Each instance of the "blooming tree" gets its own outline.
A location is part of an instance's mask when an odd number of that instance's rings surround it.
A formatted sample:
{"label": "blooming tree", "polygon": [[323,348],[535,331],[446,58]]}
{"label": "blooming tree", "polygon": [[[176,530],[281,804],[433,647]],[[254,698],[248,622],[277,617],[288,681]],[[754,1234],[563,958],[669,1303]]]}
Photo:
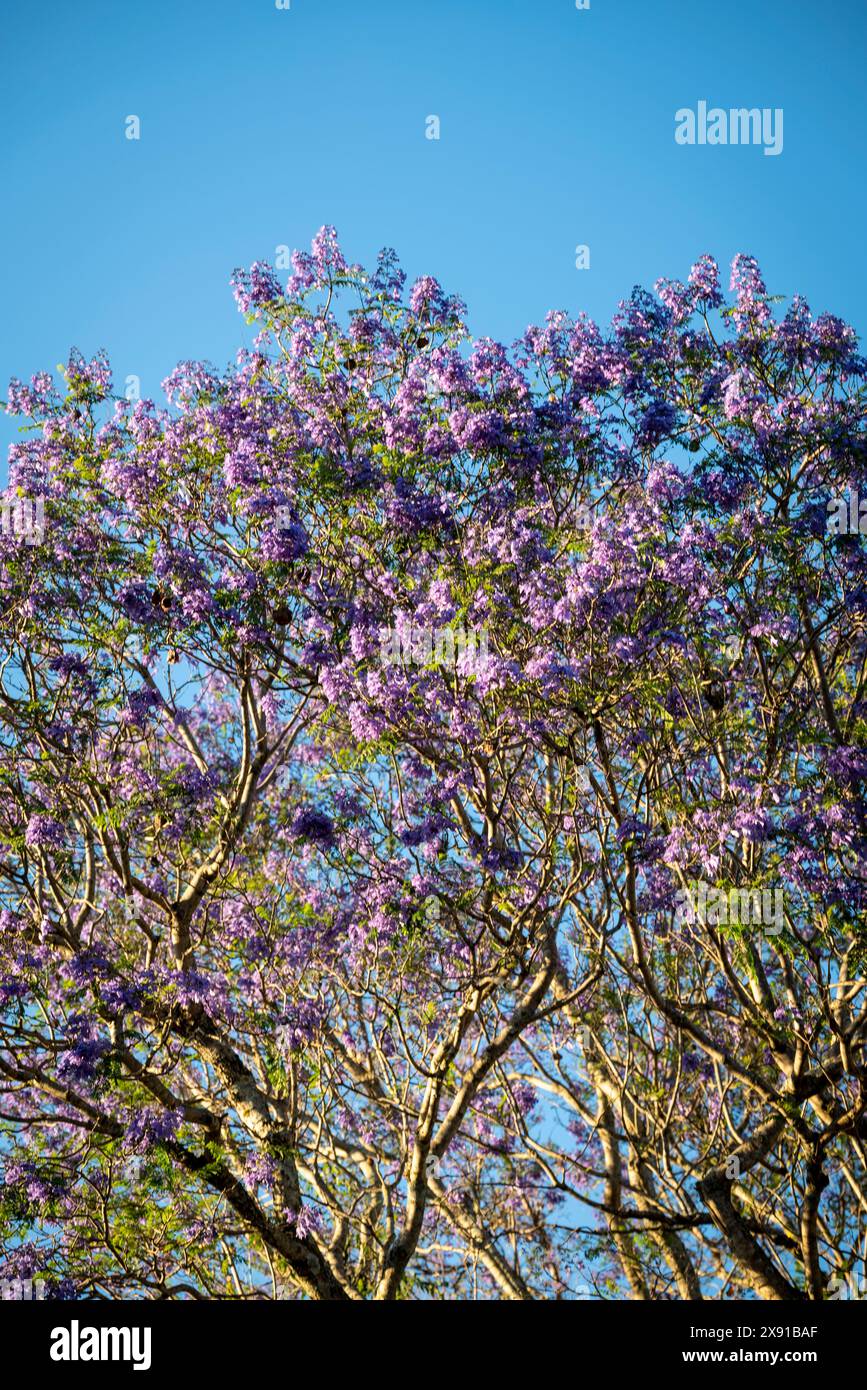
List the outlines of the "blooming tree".
{"label": "blooming tree", "polygon": [[35,544],[0,535],[0,1234],[7,1275],[43,1277],[54,1297],[821,1299],[863,1264],[867,1236],[865,994],[867,571],[860,533],[829,524],[829,508],[866,485],[864,365],[851,328],[799,300],[775,312],[753,258],[736,258],[726,305],[713,259],[622,303],[609,330],[556,311],[511,348],[466,334],[463,304],[425,276],[409,289],[391,251],[370,274],[345,262],[332,228],[322,229],[284,287],[265,264],[235,275],[235,296],[259,336],[228,371],[186,361],[165,382],[167,408],[113,397],[108,362],[72,353],[62,385],[45,375],[10,384],[8,409],[26,419],[10,457],[10,495],[44,498],[45,530]]}

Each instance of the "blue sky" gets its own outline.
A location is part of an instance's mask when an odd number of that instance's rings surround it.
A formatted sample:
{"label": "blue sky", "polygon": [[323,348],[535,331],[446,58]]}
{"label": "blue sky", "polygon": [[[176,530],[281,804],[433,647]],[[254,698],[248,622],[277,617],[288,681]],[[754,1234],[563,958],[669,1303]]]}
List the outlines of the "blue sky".
{"label": "blue sky", "polygon": [[[683,278],[698,255],[708,250],[726,265],[738,249],[758,256],[771,291],[804,293],[815,312],[827,308],[867,328],[863,241],[867,9],[862,0],[733,0],[721,5],[693,0],[591,0],[587,11],[568,0],[295,0],[284,11],[271,0],[86,0],[78,5],[47,0],[6,8],[0,158],[6,213],[0,229],[4,328],[0,341],[0,385],[65,360],[73,343],[89,355],[105,346],[120,380],[135,372],[148,396],[180,358],[209,358],[221,366],[252,333],[236,312],[227,282],[234,266],[273,257],[278,244],[306,247],[322,222],[336,224],[347,258],[370,263],[381,245],[394,245],[411,277],[430,272],[468,301],[472,330],[510,341],[550,308],[585,309],[603,323],[635,282],[650,286],[659,275]],[[681,147],[674,140],[675,110],[708,105],[784,108],[784,149],[776,158],[753,146]],[[578,243],[590,246],[590,270],[574,268]],[[425,139],[426,116],[440,116],[440,140]],[[124,138],[128,114],[141,120],[141,140]],[[14,424],[0,416],[0,443],[13,438]]]}

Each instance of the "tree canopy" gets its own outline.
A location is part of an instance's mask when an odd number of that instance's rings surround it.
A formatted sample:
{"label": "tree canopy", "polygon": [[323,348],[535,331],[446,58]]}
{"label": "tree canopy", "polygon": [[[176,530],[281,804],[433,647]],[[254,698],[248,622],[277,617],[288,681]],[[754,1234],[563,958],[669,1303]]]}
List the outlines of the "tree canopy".
{"label": "tree canopy", "polygon": [[[776,306],[752,257],[736,257],[726,300],[713,259],[622,302],[609,328],[556,311],[510,347],[468,334],[464,304],[426,275],[409,288],[391,250],[368,272],[345,261],[333,229],[323,227],[285,285],[261,262],[234,276],[235,299],[258,333],[227,370],[184,361],[165,382],[166,407],[114,395],[108,360],[72,352],[64,376],[11,382],[7,409],[24,420],[10,455],[10,495],[45,499],[42,538],[0,534],[0,1245],[6,1268],[47,1278],[53,1296],[366,1299],[827,1298],[838,1280],[865,1273],[867,1084],[865,969],[867,576],[856,492],[867,494],[864,365],[852,328],[799,299]],[[854,527],[828,517],[853,489]]]}

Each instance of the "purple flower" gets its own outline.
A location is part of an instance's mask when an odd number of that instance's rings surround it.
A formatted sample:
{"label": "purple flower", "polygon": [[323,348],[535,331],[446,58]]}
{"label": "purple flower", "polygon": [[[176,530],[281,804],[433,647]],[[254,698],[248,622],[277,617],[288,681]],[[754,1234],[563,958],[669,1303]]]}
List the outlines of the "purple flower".
{"label": "purple flower", "polygon": [[641,418],[638,427],[638,433],[642,442],[649,446],[654,446],[659,443],[661,439],[672,432],[676,424],[677,418],[677,412],[671,404],[660,399],[655,399],[648,406]]}
{"label": "purple flower", "polygon": [[25,842],[29,848],[63,849],[65,841],[65,835],[64,828],[58,820],[46,815],[37,814],[30,817],[25,832]]}
{"label": "purple flower", "polygon": [[269,1189],[273,1187],[276,1175],[277,1165],[273,1158],[262,1154],[249,1154],[245,1160],[244,1167],[244,1177],[246,1182],[253,1187],[263,1187]]}
{"label": "purple flower", "polygon": [[692,310],[692,296],[687,288],[681,282],[661,279],[656,282],[655,288],[660,299],[671,312],[674,324],[681,324],[689,318]]}
{"label": "purple flower", "polygon": [[313,239],[311,246],[312,257],[319,273],[323,278],[327,276],[329,272],[336,274],[344,273],[348,267],[340,249],[336,229],[330,225],[323,225]]}
{"label": "purple flower", "polygon": [[88,363],[78,349],[73,349],[70,354],[66,369],[67,379],[75,394],[83,394],[100,399],[108,394],[112,387],[112,376],[110,366],[105,352],[101,352]]}
{"label": "purple flower", "polygon": [[160,1110],[150,1107],[143,1107],[132,1114],[124,1134],[124,1141],[131,1151],[137,1153],[146,1153],[156,1145],[174,1139],[182,1119],[182,1113],[178,1110]]}
{"label": "purple flower", "polygon": [[831,776],[838,782],[844,785],[852,785],[867,780],[867,750],[853,746],[843,746],[829,752],[826,758],[826,766]]}
{"label": "purple flower", "polygon": [[703,254],[691,268],[688,279],[689,285],[693,291],[696,303],[705,308],[717,308],[724,302],[720,286],[719,269],[716,260],[708,254]]}
{"label": "purple flower", "polygon": [[248,271],[241,269],[235,271],[232,278],[232,285],[234,297],[242,312],[251,313],[282,298],[281,286],[273,270],[267,263],[255,262]]}
{"label": "purple flower", "polygon": [[317,1232],[321,1229],[321,1216],[311,1207],[305,1204],[295,1219],[295,1234],[299,1240],[303,1240],[312,1233]]}
{"label": "purple flower", "polygon": [[163,705],[163,699],[159,692],[144,686],[129,694],[127,707],[121,713],[120,717],[122,722],[132,727],[141,728],[145,727],[152,712]]}
{"label": "purple flower", "polygon": [[751,329],[762,328],[770,322],[771,315],[767,300],[767,291],[756,260],[751,254],[737,254],[732,262],[730,288],[736,295],[734,318],[739,331],[746,332]]}
{"label": "purple flower", "polygon": [[291,833],[297,838],[307,840],[324,848],[331,848],[335,842],[335,825],[329,816],[313,808],[306,808],[299,811],[294,818],[291,825]]}
{"label": "purple flower", "polygon": [[151,597],[151,592],[147,585],[141,582],[126,585],[120,594],[120,603],[126,616],[135,624],[148,624],[154,621],[155,613]]}
{"label": "purple flower", "polygon": [[738,811],[734,818],[733,827],[739,833],[750,843],[761,843],[769,837],[771,829],[771,822],[768,813],[762,809],[746,809]]}
{"label": "purple flower", "polygon": [[[73,1046],[59,1054],[56,1073],[61,1080],[77,1083],[87,1082],[94,1077],[100,1060],[110,1049],[111,1045],[108,1039],[96,1036],[95,1031],[83,1032]],[[89,1024],[84,1027],[90,1029]]]}

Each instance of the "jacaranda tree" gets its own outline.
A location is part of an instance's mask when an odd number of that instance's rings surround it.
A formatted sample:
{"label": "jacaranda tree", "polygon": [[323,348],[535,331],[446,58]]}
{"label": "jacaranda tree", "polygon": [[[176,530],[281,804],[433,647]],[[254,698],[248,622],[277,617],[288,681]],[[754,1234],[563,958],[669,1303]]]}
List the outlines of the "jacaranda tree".
{"label": "jacaranda tree", "polygon": [[864,366],[851,328],[798,299],[775,309],[752,257],[735,258],[727,306],[713,259],[622,303],[609,330],[556,311],[510,348],[466,335],[463,304],[424,276],[408,292],[392,251],[369,273],[345,263],[332,228],[323,228],[285,287],[263,263],[235,275],[235,297],[259,334],[228,371],[185,361],[165,382],[167,408],[114,396],[107,360],[72,353],[64,377],[11,383],[7,409],[25,418],[10,457],[10,498],[44,499],[45,531],[28,543],[8,525],[0,539],[0,1228],[4,1273],[41,1277],[54,1297],[372,1299],[743,1298],[823,1300],[863,1277],[867,1217],[867,962],[865,958],[867,578],[857,492],[867,495]]}

